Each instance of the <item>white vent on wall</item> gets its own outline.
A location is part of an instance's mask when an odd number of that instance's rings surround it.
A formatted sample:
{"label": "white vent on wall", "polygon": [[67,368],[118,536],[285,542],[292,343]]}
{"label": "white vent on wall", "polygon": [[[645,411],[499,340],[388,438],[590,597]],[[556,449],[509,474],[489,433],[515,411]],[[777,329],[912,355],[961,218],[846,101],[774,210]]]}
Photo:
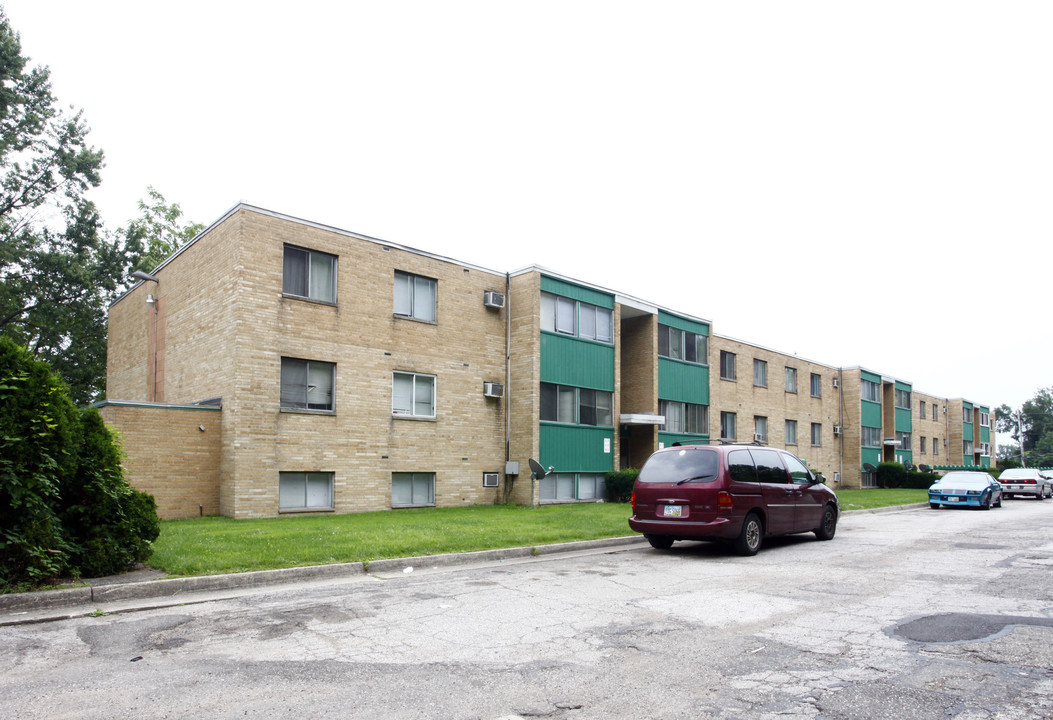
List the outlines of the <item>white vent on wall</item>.
{"label": "white vent on wall", "polygon": [[499,473],[493,472],[487,472],[483,474],[483,487],[499,487]]}
{"label": "white vent on wall", "polygon": [[835,377],[833,379],[833,387],[838,389],[839,385],[839,378]]}
{"label": "white vent on wall", "polygon": [[504,294],[493,291],[484,291],[484,304],[486,307],[501,308],[505,307],[505,298]]}
{"label": "white vent on wall", "polygon": [[495,382],[484,382],[484,397],[499,398],[503,397],[504,387],[502,384]]}
{"label": "white vent on wall", "polygon": [[842,426],[840,425],[834,425],[833,427],[833,431],[834,435],[840,435],[842,432]]}

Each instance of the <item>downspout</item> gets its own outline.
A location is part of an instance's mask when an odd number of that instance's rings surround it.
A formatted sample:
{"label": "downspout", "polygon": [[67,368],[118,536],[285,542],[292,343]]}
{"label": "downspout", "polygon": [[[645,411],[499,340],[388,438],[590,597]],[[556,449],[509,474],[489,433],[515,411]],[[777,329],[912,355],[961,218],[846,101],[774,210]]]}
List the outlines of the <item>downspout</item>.
{"label": "downspout", "polygon": [[839,367],[838,370],[839,411],[839,424],[841,428],[841,433],[839,441],[839,477],[843,487],[844,482],[844,439],[845,435],[844,420],[843,368]]}
{"label": "downspout", "polygon": [[506,271],[505,302],[506,340],[505,379],[505,391],[503,400],[505,404],[505,436],[504,440],[505,446],[506,474],[505,472],[506,484],[504,501],[507,505],[510,494],[510,487],[508,482],[507,465],[511,458],[510,453],[511,415],[510,409],[511,403],[511,323],[510,274]]}

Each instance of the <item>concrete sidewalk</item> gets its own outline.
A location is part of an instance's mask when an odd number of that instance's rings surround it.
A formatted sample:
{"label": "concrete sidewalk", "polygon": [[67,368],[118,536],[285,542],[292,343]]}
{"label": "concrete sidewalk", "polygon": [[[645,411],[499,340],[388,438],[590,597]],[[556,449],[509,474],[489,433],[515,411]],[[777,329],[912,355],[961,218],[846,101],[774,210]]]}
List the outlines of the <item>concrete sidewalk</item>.
{"label": "concrete sidewalk", "polygon": [[[528,559],[548,555],[592,551],[605,548],[637,545],[646,548],[647,542],[641,535],[547,545],[511,548],[462,553],[356,562],[204,576],[165,578],[163,572],[151,570],[136,571],[112,577],[85,580],[82,587],[0,595],[0,626],[48,621],[88,615],[100,612],[117,612],[203,601],[289,583],[339,580],[368,576],[383,577],[402,573],[408,568],[434,568]],[[888,513],[927,507],[926,503],[862,510],[843,511],[841,515]]]}

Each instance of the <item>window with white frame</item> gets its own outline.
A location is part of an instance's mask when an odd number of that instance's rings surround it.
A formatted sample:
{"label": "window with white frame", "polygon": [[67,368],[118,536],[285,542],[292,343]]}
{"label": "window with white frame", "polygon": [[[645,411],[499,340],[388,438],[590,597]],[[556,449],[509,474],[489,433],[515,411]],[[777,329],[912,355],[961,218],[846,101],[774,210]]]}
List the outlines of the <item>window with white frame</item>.
{"label": "window with white frame", "polygon": [[539,497],[541,502],[562,502],[602,500],[605,496],[605,479],[603,473],[553,473],[541,479],[539,489]]}
{"label": "window with white frame", "polygon": [[721,412],[720,420],[721,434],[721,439],[728,440],[736,440],[736,423],[737,425],[736,413],[730,412]]}
{"label": "window with white frame", "polygon": [[659,428],[664,431],[674,433],[697,434],[701,435],[708,434],[708,406],[699,404],[674,401],[659,400],[659,414],[665,417],[665,423]]}
{"label": "window with white frame", "polygon": [[811,423],[811,445],[818,447],[822,445],[822,427],[821,423]]}
{"label": "window with white frame", "polygon": [[334,510],[333,472],[279,472],[279,512],[323,510]]}
{"label": "window with white frame", "polygon": [[974,444],[972,440],[963,440],[963,451],[965,455],[973,454],[974,450]]}
{"label": "window with white frame", "polygon": [[973,423],[973,412],[972,408],[967,407],[963,407],[963,423]]}
{"label": "window with white frame", "polygon": [[933,403],[931,409],[932,415],[931,419],[934,421],[938,420],[938,408],[936,403]]}
{"label": "window with white frame", "polygon": [[721,379],[730,380],[736,380],[736,354],[726,351],[720,351],[720,375]]}
{"label": "window with white frame", "polygon": [[392,482],[391,497],[392,507],[412,507],[435,506],[435,474],[424,472],[394,472],[392,476]]}
{"label": "window with white frame", "polygon": [[754,386],[767,387],[767,362],[759,359],[754,359],[753,364],[753,382]]}
{"label": "window with white frame", "polygon": [[658,324],[658,355],[664,357],[704,365],[708,364],[708,336],[687,331],[666,325]]}
{"label": "window with white frame", "polygon": [[768,418],[764,416],[754,416],[755,425],[754,440],[761,442],[767,442],[768,436],[768,429],[767,424]]}
{"label": "window with white frame", "polygon": [[796,394],[798,390],[797,381],[797,368],[785,367],[785,392]]}
{"label": "window with white frame", "polygon": [[881,402],[881,388],[879,383],[873,382],[865,379],[861,381],[861,396],[863,400],[877,402]]}
{"label": "window with white frame", "polygon": [[985,442],[980,444],[978,449],[980,456],[990,456],[990,444]]}
{"label": "window with white frame", "polygon": [[394,315],[410,318],[427,322],[435,322],[437,317],[437,280],[396,270],[394,276]]}
{"label": "window with white frame", "polygon": [[392,414],[401,417],[434,418],[436,414],[436,378],[432,375],[395,371],[393,375],[392,404]]}
{"label": "window with white frame", "polygon": [[907,432],[896,432],[896,438],[900,444],[899,446],[902,451],[911,451],[912,447],[911,443],[912,443],[911,433]]}
{"label": "window with white frame", "polygon": [[898,408],[909,409],[911,404],[911,391],[899,389],[895,389],[895,406]]}
{"label": "window with white frame", "polygon": [[979,413],[979,419],[981,427],[990,427],[989,413],[981,410]]}
{"label": "window with white frame", "polygon": [[546,383],[540,383],[540,421],[607,427],[613,426],[613,392]]}
{"label": "window with white frame", "polygon": [[932,440],[932,453],[935,457],[939,455],[939,439],[934,437]]}
{"label": "window with white frame", "polygon": [[281,361],[280,406],[283,410],[325,411],[334,411],[335,364],[331,363],[283,357]]}
{"label": "window with white frame", "polygon": [[810,395],[817,398],[821,397],[821,375],[817,373],[810,373]]}
{"label": "window with white frame", "polygon": [[613,317],[610,309],[545,292],[541,292],[541,330],[607,343],[613,343]]}
{"label": "window with white frame", "polygon": [[785,420],[785,443],[789,445],[797,445],[797,420]]}
{"label": "window with white frame", "polygon": [[861,428],[861,445],[865,447],[881,447],[883,443],[881,428],[866,427],[865,426]]}
{"label": "window with white frame", "polygon": [[336,304],[336,277],[337,257],[331,254],[310,250],[285,244],[283,258],[283,270],[282,291],[283,295]]}

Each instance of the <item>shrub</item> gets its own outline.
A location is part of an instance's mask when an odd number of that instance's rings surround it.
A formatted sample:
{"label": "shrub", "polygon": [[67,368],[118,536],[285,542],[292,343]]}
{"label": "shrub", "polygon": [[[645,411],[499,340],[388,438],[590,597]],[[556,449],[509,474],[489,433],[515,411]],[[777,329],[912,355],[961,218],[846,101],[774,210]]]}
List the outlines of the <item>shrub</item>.
{"label": "shrub", "polygon": [[901,463],[891,462],[883,462],[878,465],[876,478],[878,487],[883,488],[901,488],[907,477],[907,470]]}
{"label": "shrub", "polygon": [[628,468],[620,471],[611,471],[606,473],[605,480],[608,495],[608,499],[612,502],[626,503],[630,501],[633,486],[640,470],[633,468]]}
{"label": "shrub", "polygon": [[119,446],[95,410],[80,411],[74,406],[66,387],[45,362],[38,361],[7,338],[0,338],[0,590],[30,586],[64,573],[89,576],[119,572],[132,563],[145,560],[160,530],[153,499],[129,487],[122,474]]}

